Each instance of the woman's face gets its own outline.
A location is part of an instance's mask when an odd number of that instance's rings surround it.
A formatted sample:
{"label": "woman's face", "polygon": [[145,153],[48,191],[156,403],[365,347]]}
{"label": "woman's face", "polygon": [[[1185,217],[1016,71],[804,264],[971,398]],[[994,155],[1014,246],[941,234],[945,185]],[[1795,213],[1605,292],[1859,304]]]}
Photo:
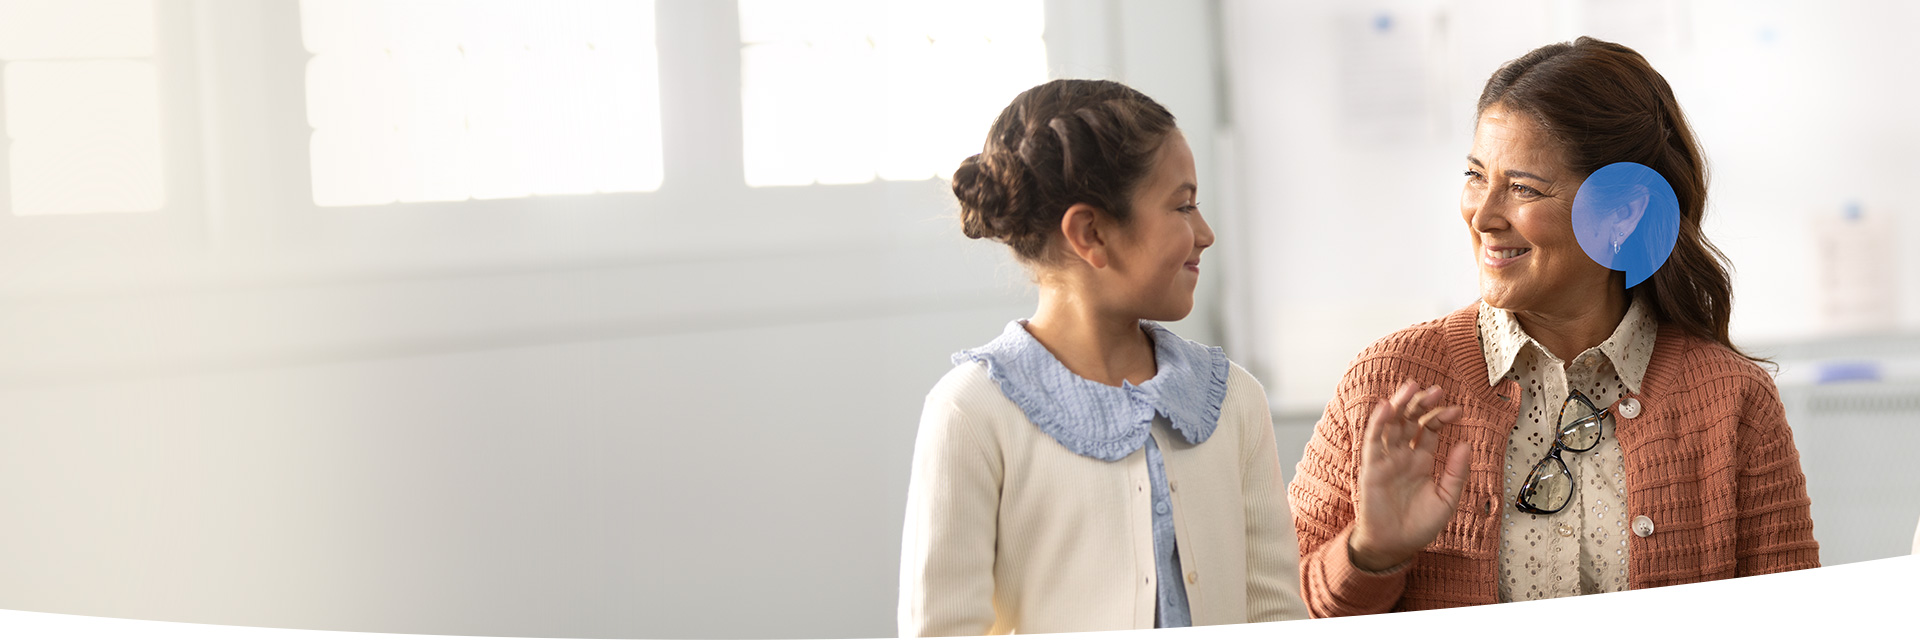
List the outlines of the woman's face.
{"label": "woman's face", "polygon": [[1495,105],[1484,111],[1477,122],[1460,203],[1461,214],[1468,227],[1478,268],[1482,300],[1495,308],[1550,314],[1572,314],[1583,308],[1602,303],[1612,272],[1584,254],[1572,227],[1572,204],[1584,178],[1570,171],[1563,149],[1542,130],[1533,117]]}
{"label": "woman's face", "polygon": [[1192,309],[1201,253],[1214,242],[1214,235],[1197,208],[1197,181],[1193,155],[1183,135],[1175,129],[1160,146],[1152,168],[1132,194],[1130,221],[1122,227],[1110,254],[1112,276],[1101,288],[1112,287],[1116,303],[1130,315],[1157,321],[1172,321],[1184,318]]}

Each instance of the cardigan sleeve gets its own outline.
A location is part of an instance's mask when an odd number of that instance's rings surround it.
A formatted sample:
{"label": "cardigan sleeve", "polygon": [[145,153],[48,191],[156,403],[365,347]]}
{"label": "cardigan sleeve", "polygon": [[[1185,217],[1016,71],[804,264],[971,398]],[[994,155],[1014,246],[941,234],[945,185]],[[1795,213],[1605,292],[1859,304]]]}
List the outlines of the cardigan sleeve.
{"label": "cardigan sleeve", "polygon": [[1251,426],[1252,443],[1247,447],[1240,465],[1246,524],[1247,610],[1249,623],[1301,619],[1309,616],[1300,594],[1298,547],[1273,430],[1271,410],[1265,404],[1265,392],[1254,382],[1257,392],[1248,397],[1257,399],[1237,407],[1241,424]]}
{"label": "cardigan sleeve", "polygon": [[1749,392],[1739,432],[1740,467],[1737,475],[1738,533],[1736,552],[1738,577],[1818,567],[1818,545],[1814,538],[1805,478],[1777,390],[1772,381],[1762,377],[1749,383],[1756,390]]}
{"label": "cardigan sleeve", "polygon": [[1408,563],[1384,572],[1366,571],[1353,564],[1347,547],[1356,517],[1352,498],[1359,460],[1353,446],[1357,436],[1345,410],[1350,386],[1344,383],[1314,430],[1289,489],[1300,550],[1300,571],[1304,600],[1312,617],[1330,617],[1382,613],[1393,609],[1405,589]]}
{"label": "cardigan sleeve", "polygon": [[903,533],[898,619],[900,637],[987,635],[996,618],[993,601],[997,519],[1002,469],[974,420],[948,399],[930,394],[924,407],[915,446]]}

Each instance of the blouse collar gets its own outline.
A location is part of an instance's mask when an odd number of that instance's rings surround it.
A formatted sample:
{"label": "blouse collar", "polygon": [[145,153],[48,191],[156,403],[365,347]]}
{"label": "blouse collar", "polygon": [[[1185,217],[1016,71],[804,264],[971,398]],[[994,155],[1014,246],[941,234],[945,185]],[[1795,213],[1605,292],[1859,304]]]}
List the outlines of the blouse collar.
{"label": "blouse collar", "polygon": [[1136,386],[1124,380],[1119,388],[1092,381],[1072,373],[1026,330],[1023,319],[1008,323],[1002,335],[986,345],[952,355],[955,365],[976,361],[985,363],[990,377],[1041,431],[1075,453],[1106,461],[1120,460],[1146,444],[1155,413],[1166,416],[1174,429],[1193,445],[1204,442],[1215,431],[1226,391],[1229,365],[1223,350],[1184,339],[1150,320],[1139,323],[1153,342],[1156,370],[1154,377]]}
{"label": "blouse collar", "polygon": [[[1649,363],[1658,332],[1657,322],[1638,296],[1632,296],[1629,308],[1614,332],[1604,341],[1589,351],[1597,350],[1612,363],[1617,374],[1630,391],[1638,393]],[[1477,318],[1477,328],[1486,365],[1489,386],[1497,385],[1510,371],[1521,348],[1531,345],[1552,360],[1552,355],[1523,330],[1511,311],[1495,308],[1481,301]]]}

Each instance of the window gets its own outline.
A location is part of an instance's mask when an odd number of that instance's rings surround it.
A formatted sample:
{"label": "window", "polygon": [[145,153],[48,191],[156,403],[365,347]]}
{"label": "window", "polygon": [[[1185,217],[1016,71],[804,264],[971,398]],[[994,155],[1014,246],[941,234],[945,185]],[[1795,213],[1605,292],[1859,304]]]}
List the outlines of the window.
{"label": "window", "polygon": [[0,2],[0,61],[4,61],[0,118],[4,118],[7,143],[9,206],[15,216],[154,211],[165,204],[161,157],[159,91],[154,62],[155,27],[152,0],[41,1]]}
{"label": "window", "polygon": [[948,176],[963,158],[978,152],[992,120],[1017,93],[1047,80],[1043,3],[1038,0],[998,0],[983,2],[942,2],[927,0],[739,0],[742,48],[742,99],[745,182],[751,186],[864,183],[874,180],[917,180]]}
{"label": "window", "polygon": [[663,176],[653,3],[605,0],[553,3],[508,1],[433,2],[301,0],[302,36],[311,58],[306,72],[313,197],[318,206],[335,206],[657,190]]}

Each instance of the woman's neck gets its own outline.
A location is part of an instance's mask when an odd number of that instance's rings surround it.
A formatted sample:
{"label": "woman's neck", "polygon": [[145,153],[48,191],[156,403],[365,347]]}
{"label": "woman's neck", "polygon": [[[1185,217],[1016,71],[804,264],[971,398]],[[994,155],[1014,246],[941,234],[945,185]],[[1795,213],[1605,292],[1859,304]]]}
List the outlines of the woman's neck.
{"label": "woman's neck", "polygon": [[1570,363],[1572,359],[1603,342],[1613,334],[1626,314],[1630,301],[1626,293],[1622,291],[1614,295],[1597,297],[1593,303],[1553,312],[1535,311],[1514,311],[1516,318],[1525,332],[1563,363]]}
{"label": "woman's neck", "polygon": [[1039,308],[1026,325],[1028,332],[1071,372],[1086,379],[1117,387],[1124,381],[1136,385],[1154,377],[1157,370],[1151,340],[1140,327],[1138,318],[1120,317],[1099,311],[1089,301],[1055,287],[1042,287]]}

